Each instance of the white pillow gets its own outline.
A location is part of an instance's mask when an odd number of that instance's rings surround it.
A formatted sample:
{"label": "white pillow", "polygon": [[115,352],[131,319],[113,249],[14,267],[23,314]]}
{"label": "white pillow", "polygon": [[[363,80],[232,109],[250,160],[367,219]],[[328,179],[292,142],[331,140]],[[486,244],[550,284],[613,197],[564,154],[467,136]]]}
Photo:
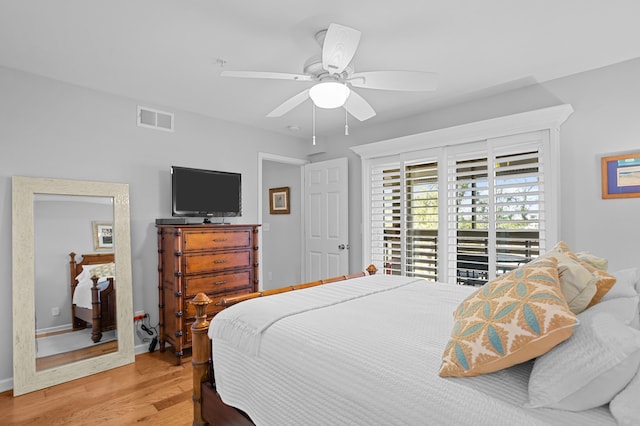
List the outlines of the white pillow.
{"label": "white pillow", "polygon": [[639,312],[638,313],[640,298],[640,296],[631,297],[624,297],[603,301],[589,308],[582,313],[590,312],[591,314],[602,313],[607,313],[618,318],[627,325],[629,325],[637,321]]}
{"label": "white pillow", "polygon": [[624,390],[614,397],[610,404],[610,410],[617,422],[619,426],[637,426],[640,421],[640,405],[639,401],[640,393],[640,369]]}
{"label": "white pillow", "polygon": [[618,318],[607,313],[595,312],[588,310],[578,316],[580,323],[576,328],[573,336],[536,360],[529,380],[529,408],[543,407],[577,411],[585,410],[609,403],[631,380],[640,366],[640,331],[627,326]]}
{"label": "white pillow", "polygon": [[638,291],[636,290],[636,286],[640,281],[640,269],[636,268],[629,268],[610,273],[616,278],[616,282],[612,288],[603,296],[602,301],[608,300],[621,297],[630,297],[638,295]]}

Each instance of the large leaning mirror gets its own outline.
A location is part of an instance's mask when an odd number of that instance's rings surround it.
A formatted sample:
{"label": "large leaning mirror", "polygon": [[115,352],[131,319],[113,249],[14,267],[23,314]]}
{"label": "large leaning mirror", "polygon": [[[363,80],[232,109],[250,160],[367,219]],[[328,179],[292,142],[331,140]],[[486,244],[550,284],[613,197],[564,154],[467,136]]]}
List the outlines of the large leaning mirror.
{"label": "large leaning mirror", "polygon": [[25,177],[12,177],[13,214],[12,237],[13,259],[13,334],[14,396],[40,389],[134,362],[133,312],[132,307],[130,232],[128,184]]}

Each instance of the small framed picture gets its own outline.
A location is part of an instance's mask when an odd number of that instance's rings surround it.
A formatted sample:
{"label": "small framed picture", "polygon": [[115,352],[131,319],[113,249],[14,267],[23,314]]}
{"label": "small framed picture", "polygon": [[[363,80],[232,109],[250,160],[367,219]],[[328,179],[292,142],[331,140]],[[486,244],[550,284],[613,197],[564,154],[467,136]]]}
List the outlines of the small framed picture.
{"label": "small framed picture", "polygon": [[113,223],[102,222],[92,221],[93,228],[94,244],[94,250],[109,250],[113,249]]}
{"label": "small framed picture", "polygon": [[269,189],[269,198],[270,214],[290,214],[289,187],[281,187],[279,188],[273,188]]}
{"label": "small framed picture", "polygon": [[637,153],[602,157],[601,161],[602,177],[602,199],[640,197],[640,152]]}

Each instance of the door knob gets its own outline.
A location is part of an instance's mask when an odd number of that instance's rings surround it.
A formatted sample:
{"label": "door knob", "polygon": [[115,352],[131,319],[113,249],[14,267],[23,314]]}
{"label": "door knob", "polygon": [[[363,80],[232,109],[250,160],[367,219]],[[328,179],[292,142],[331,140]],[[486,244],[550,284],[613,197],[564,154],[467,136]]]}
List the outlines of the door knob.
{"label": "door knob", "polygon": [[338,248],[339,250],[343,250],[347,247],[343,244],[339,244],[341,245],[338,245]]}

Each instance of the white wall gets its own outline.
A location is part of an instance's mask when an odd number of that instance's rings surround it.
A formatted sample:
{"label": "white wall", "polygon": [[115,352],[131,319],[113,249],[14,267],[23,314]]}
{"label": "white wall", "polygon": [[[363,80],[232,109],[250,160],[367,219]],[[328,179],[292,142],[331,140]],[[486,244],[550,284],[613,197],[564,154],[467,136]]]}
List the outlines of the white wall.
{"label": "white wall", "polygon": [[[16,175],[129,183],[130,187],[133,294],[134,311],[143,310],[150,313],[152,323],[157,324],[157,239],[154,219],[160,217],[170,217],[170,165],[177,165],[239,172],[243,174],[243,218],[230,218],[231,223],[256,223],[258,216],[257,160],[259,151],[303,159],[308,145],[293,138],[259,131],[160,105],[148,105],[144,101],[114,96],[0,67],[0,266],[0,391],[11,386],[12,369],[11,222],[11,176]],[[138,103],[163,110],[175,112],[175,132],[171,133],[136,127],[136,110]],[[71,249],[62,245],[61,250],[66,255]],[[64,271],[68,264],[62,263],[59,267]]]}
{"label": "white wall", "polygon": [[[262,257],[263,275],[261,279],[263,290],[301,283],[301,275],[302,249],[301,174],[300,166],[271,161],[263,161],[263,169],[262,244]],[[278,188],[281,187],[290,187],[290,214],[270,214],[269,205],[269,188]]]}
{"label": "white wall", "polygon": [[351,136],[340,136],[327,141],[324,147],[326,152],[312,156],[314,161],[343,157],[349,158],[351,272],[359,271],[367,265],[362,265],[361,214],[361,172],[360,159],[348,147],[452,126],[566,103],[572,105],[575,111],[561,128],[561,162],[562,168],[561,191],[561,236],[574,250],[586,250],[608,258],[611,270],[640,265],[640,227],[637,219],[640,213],[640,198],[608,200],[600,199],[600,157],[605,154],[640,150],[640,58],[630,61],[481,99],[393,122],[351,132]]}

